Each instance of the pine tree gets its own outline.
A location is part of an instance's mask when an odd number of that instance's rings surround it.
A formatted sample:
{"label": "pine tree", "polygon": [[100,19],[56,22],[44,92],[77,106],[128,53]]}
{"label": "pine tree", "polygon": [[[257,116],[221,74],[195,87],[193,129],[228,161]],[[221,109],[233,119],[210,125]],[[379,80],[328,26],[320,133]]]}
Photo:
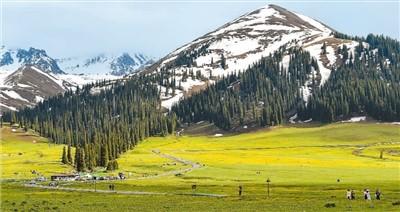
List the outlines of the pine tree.
{"label": "pine tree", "polygon": [[226,59],[223,53],[221,56],[221,67],[222,69],[226,69]]}
{"label": "pine tree", "polygon": [[71,145],[68,145],[67,154],[67,158],[69,163],[72,164],[73,164],[72,154],[71,149]]}
{"label": "pine tree", "polygon": [[109,156],[108,149],[105,145],[102,145],[101,148],[100,164],[98,165],[105,167],[107,166],[109,160]]}
{"label": "pine tree", "polygon": [[106,170],[110,171],[115,170],[116,170],[120,167],[118,167],[118,163],[117,160],[112,160],[108,162]]}
{"label": "pine tree", "polygon": [[66,151],[66,147],[64,145],[62,154],[62,158],[61,162],[64,164],[68,164],[68,160]]}
{"label": "pine tree", "polygon": [[75,159],[74,160],[75,164],[75,168],[78,169],[78,161],[80,161],[80,147],[76,147],[75,152]]}
{"label": "pine tree", "polygon": [[86,167],[85,156],[84,148],[81,148],[79,147],[77,148],[76,149],[75,159],[76,169],[79,173],[80,172],[86,171]]}
{"label": "pine tree", "polygon": [[327,49],[326,42],[323,42],[323,44],[321,48],[322,50],[322,54],[326,54],[327,53]]}
{"label": "pine tree", "polygon": [[79,151],[79,160],[77,162],[77,171],[81,172],[86,171],[86,166],[85,155],[84,148],[80,148]]}

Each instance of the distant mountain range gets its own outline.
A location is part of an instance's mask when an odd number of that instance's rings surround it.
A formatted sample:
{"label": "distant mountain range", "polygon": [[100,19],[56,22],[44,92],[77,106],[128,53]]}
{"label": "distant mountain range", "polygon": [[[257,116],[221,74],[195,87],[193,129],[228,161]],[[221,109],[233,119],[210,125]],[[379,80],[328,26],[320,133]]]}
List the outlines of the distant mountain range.
{"label": "distant mountain range", "polygon": [[102,53],[94,56],[78,57],[55,58],[48,55],[45,50],[31,47],[28,49],[7,49],[4,47],[1,48],[0,62],[0,66],[3,71],[14,71],[24,65],[33,65],[45,72],[56,74],[83,74],[87,75],[96,74],[107,74],[117,76],[121,76],[133,73],[140,68],[142,68],[154,62],[154,59],[141,53],[132,53],[110,54]]}
{"label": "distant mountain range", "polygon": [[46,98],[65,91],[68,89],[74,89],[75,87],[100,80],[112,80],[120,78],[125,75],[134,73],[138,70],[142,69],[154,62],[152,58],[140,53],[121,53],[120,55],[110,54],[99,54],[95,56],[79,57],[72,57],[57,59],[49,56],[44,50],[31,47],[28,49],[7,49],[3,46],[1,49],[0,60],[0,108],[3,110],[16,110],[21,107],[28,106],[32,106]]}
{"label": "distant mountain range", "polygon": [[111,54],[101,54],[91,57],[86,58],[72,57],[69,58],[57,59],[58,64],[62,67],[63,70],[69,73],[80,74],[110,74],[116,76],[121,76],[133,73],[137,70],[146,66],[155,61],[152,58],[147,56],[140,53],[135,53],[131,54],[127,53],[123,53],[119,55]]}

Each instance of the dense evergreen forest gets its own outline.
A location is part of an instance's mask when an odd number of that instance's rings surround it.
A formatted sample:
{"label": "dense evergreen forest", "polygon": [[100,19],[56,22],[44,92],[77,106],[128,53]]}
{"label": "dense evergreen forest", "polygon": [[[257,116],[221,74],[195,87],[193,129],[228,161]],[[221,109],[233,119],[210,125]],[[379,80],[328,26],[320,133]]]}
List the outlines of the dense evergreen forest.
{"label": "dense evergreen forest", "polygon": [[[327,122],[335,121],[350,117],[353,114],[360,114],[367,115],[381,121],[400,121],[400,46],[399,42],[388,37],[369,35],[365,38],[355,38],[360,42],[353,54],[344,54],[341,63],[342,65],[333,71],[328,81],[321,87],[315,90],[309,100],[307,106],[303,105],[298,109],[300,118],[311,118],[315,120]],[[347,47],[343,46],[338,52],[345,52]],[[343,37],[342,34],[337,37]]]}
{"label": "dense evergreen forest", "polygon": [[[243,73],[234,74],[225,78],[201,92],[183,100],[172,109],[183,122],[195,122],[203,120],[211,121],[219,127],[227,130],[244,124],[255,123],[261,126],[281,124],[296,112],[301,120],[311,119],[315,121],[328,122],[337,121],[349,118],[353,115],[367,115],[380,121],[393,121],[400,120],[400,43],[388,37],[369,35],[365,38],[351,37],[338,33],[335,37],[356,40],[360,43],[353,53],[345,45],[337,50],[337,54],[342,56],[339,65],[332,73],[329,79],[324,85],[320,86],[320,76],[318,66],[308,53],[300,49],[288,49],[282,48],[275,54],[261,60]],[[311,98],[303,101],[300,87],[305,84],[313,90]],[[290,55],[290,63],[287,70],[279,65],[284,53]]]}
{"label": "dense evergreen forest", "polygon": [[[355,40],[360,43],[353,53],[345,45],[336,51],[341,58],[327,82],[320,86],[321,77],[317,61],[306,51],[299,47],[282,47],[276,52],[254,64],[245,71],[225,76],[201,91],[183,99],[168,112],[161,107],[160,92],[159,85],[166,88],[166,94],[174,95],[176,90],[180,88],[180,83],[175,80],[176,73],[166,68],[152,74],[135,75],[131,79],[115,82],[103,81],[88,85],[45,100],[33,108],[27,108],[15,113],[7,113],[3,116],[6,121],[17,122],[26,129],[30,128],[49,138],[55,143],[67,145],[61,158],[63,163],[74,165],[78,171],[91,170],[98,166],[107,167],[108,171],[118,167],[117,159],[119,155],[134,147],[137,143],[149,136],[163,136],[173,133],[180,123],[191,123],[206,120],[223,129],[230,130],[237,127],[249,124],[260,126],[270,126],[282,124],[297,112],[299,120],[305,120],[311,118],[315,121],[328,122],[342,120],[355,115],[367,115],[381,121],[400,121],[400,45],[398,41],[386,37],[369,35],[365,38],[351,37],[337,33],[335,37]],[[204,48],[197,51],[179,56],[177,63],[190,67],[196,56],[204,54]],[[183,73],[182,80],[189,78],[205,80],[212,77],[190,71]],[[304,89],[312,89],[312,94],[308,99],[304,99]],[[282,64],[282,60],[285,55],[290,55],[290,64]],[[76,147],[75,156],[71,155],[71,147]],[[224,68],[226,62],[221,58],[220,67]]]}
{"label": "dense evergreen forest", "polygon": [[[309,53],[300,49],[293,48],[288,50],[283,47],[269,57],[264,58],[244,72],[228,76],[223,78],[215,84],[210,86],[203,91],[183,100],[172,108],[182,122],[197,122],[203,120],[207,120],[214,123],[219,127],[228,130],[236,126],[251,123],[256,123],[262,126],[278,125],[284,122],[285,114],[295,108],[302,101],[302,97],[299,87],[305,84],[309,77],[307,76],[312,75],[311,86],[316,87],[318,83],[319,73],[317,62],[311,58]],[[282,67],[281,61],[284,53],[291,55],[291,62],[287,68]]]}
{"label": "dense evergreen forest", "polygon": [[[21,126],[30,128],[49,138],[55,143],[68,145],[68,151],[63,151],[62,162],[74,164],[78,171],[91,170],[97,166],[101,166],[113,169],[118,167],[116,160],[120,154],[132,148],[140,141],[149,136],[166,135],[175,131],[176,118],[174,114],[164,114],[160,109],[159,89],[151,84],[148,78],[138,77],[137,79],[113,84],[105,81],[88,85],[74,91],[69,91],[63,94],[49,99],[39,104],[34,108],[27,108],[17,113],[5,114],[13,122],[19,122]],[[71,155],[71,146],[77,147],[74,160]]]}

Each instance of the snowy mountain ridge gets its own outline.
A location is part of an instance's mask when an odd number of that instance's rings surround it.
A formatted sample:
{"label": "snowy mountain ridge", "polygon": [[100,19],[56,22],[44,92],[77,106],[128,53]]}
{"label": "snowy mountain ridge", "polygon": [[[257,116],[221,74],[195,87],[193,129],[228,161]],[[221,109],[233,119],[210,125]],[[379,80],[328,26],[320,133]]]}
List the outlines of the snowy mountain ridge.
{"label": "snowy mountain ridge", "polygon": [[72,57],[60,59],[56,59],[62,69],[68,73],[75,74],[107,74],[117,76],[121,76],[133,73],[140,68],[147,66],[153,62],[153,58],[140,53],[125,53],[119,54],[110,54],[102,53],[97,55],[84,57]]}
{"label": "snowy mountain ridge", "polygon": [[47,55],[46,50],[38,49],[31,47],[28,49],[8,49],[4,46],[1,47],[0,62],[0,68],[4,71],[15,71],[19,68],[25,65],[34,65],[44,71],[48,73],[61,74],[65,73],[58,65],[56,60]]}

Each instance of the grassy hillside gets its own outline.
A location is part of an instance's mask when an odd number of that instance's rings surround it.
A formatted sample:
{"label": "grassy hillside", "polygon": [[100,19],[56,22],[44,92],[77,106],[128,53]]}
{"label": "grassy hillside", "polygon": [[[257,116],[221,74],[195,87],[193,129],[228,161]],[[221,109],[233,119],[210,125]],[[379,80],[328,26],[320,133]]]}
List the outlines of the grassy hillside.
{"label": "grassy hillside", "polygon": [[31,131],[25,132],[20,128],[16,132],[12,132],[11,128],[7,127],[3,127],[1,129],[0,145],[1,143],[1,179],[25,179],[35,177],[30,171],[34,170],[42,175],[49,176],[50,174],[68,172],[73,169],[69,166],[63,165],[60,161],[63,145],[55,145],[48,142],[48,140],[35,134]]}
{"label": "grassy hillside", "polygon": [[[385,211],[398,211],[400,207],[392,204],[400,199],[400,153],[400,126],[386,124],[352,123],[307,127],[302,126],[292,127],[282,127],[250,133],[221,137],[206,136],[156,137],[148,139],[118,159],[120,169],[110,174],[115,175],[119,172],[124,172],[130,177],[126,181],[98,182],[95,187],[99,190],[107,190],[109,184],[114,183],[117,191],[135,191],[162,192],[158,195],[139,195],[101,194],[72,191],[45,190],[37,188],[24,188],[20,182],[3,183],[2,192],[2,201],[4,209],[9,210],[22,207],[27,208],[76,211],[89,210],[131,210],[139,208],[144,211],[219,211],[223,210],[240,211],[268,210],[273,211],[309,211],[313,210],[362,211],[370,210]],[[62,147],[39,142],[35,143],[23,139],[29,137],[39,139],[35,136],[7,132],[2,141],[2,156],[7,152],[12,152],[12,148],[35,151],[43,151],[46,156],[35,154],[29,155],[30,160],[42,163],[45,173],[68,171],[69,167],[59,164],[59,159]],[[14,167],[18,166],[18,172],[23,173],[32,168],[24,163],[27,159],[20,160],[14,156],[14,163],[2,163],[4,176],[13,177]],[[367,187],[373,192],[378,188],[383,192],[383,201],[362,201],[362,191]],[[95,185],[91,182],[68,182],[60,186],[71,188],[80,188],[93,189]],[[349,201],[345,199],[345,191],[349,188],[355,189],[357,200]],[[201,193],[227,195],[223,198],[190,196]],[[267,196],[266,178],[271,179],[270,197]],[[238,185],[243,186],[243,197],[238,196]],[[335,203],[335,208],[323,207],[328,203]],[[194,183],[198,188],[192,190]],[[379,158],[382,151],[383,158]]]}

